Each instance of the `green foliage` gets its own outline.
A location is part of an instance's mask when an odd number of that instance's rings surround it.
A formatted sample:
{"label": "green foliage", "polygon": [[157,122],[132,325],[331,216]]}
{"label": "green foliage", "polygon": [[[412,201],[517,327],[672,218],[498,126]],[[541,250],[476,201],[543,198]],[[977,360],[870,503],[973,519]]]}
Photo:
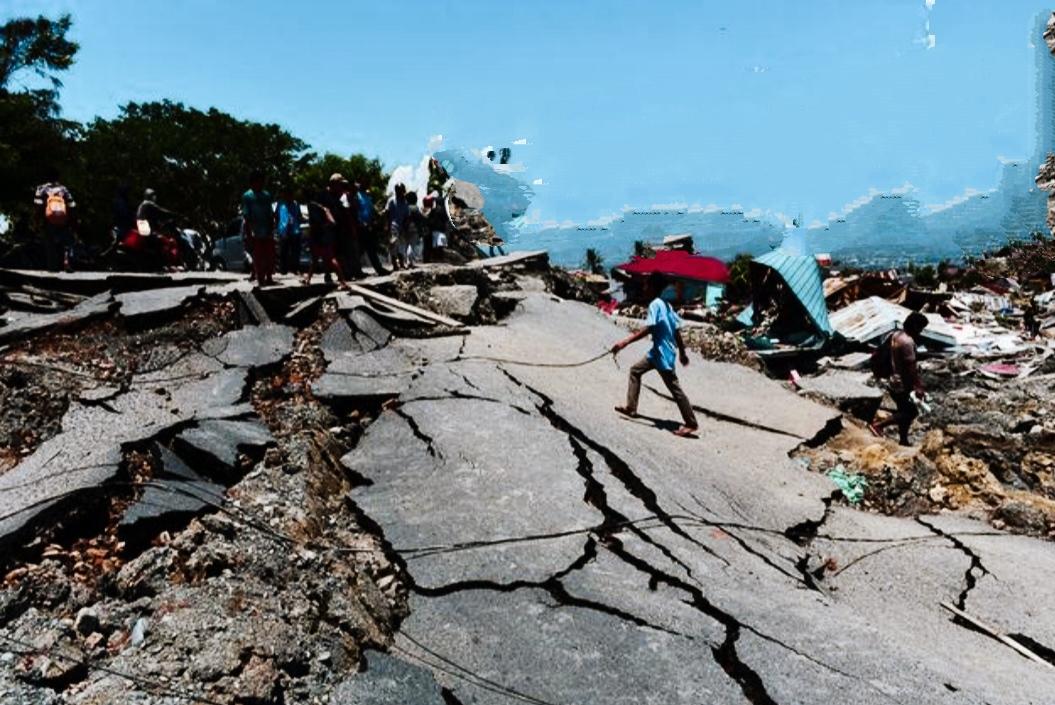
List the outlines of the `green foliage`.
{"label": "green foliage", "polygon": [[388,183],[388,178],[379,159],[367,157],[361,154],[354,154],[348,157],[342,157],[328,152],[320,157],[310,153],[293,175],[294,185],[299,193],[304,189],[316,190],[325,187],[331,174],[338,173],[351,182],[369,183],[368,192],[377,205],[383,201]]}
{"label": "green foliage", "polygon": [[[25,230],[29,225],[32,213],[33,188],[43,182],[50,166],[59,167],[68,160],[68,145],[76,130],[76,124],[58,118],[57,89],[61,83],[55,74],[71,66],[78,46],[65,38],[72,22],[67,14],[54,21],[44,17],[13,19],[0,26],[0,211],[13,221],[15,231]],[[11,89],[17,75],[27,71],[50,81],[51,89]]]}
{"label": "green foliage", "polygon": [[[263,171],[268,188],[274,192],[283,187],[319,189],[335,171],[352,181],[369,182],[369,192],[378,203],[383,199],[388,179],[379,160],[358,154],[343,156],[308,152],[308,145],[278,125],[242,120],[216,109],[202,110],[171,101],[128,103],[114,119],[97,119],[84,126],[58,118],[57,89],[61,84],[56,75],[72,65],[78,45],[65,38],[72,24],[68,14],[56,19],[13,19],[0,27],[0,212],[13,220],[16,232],[26,232],[33,212],[33,188],[43,182],[50,167],[55,167],[77,201],[81,236],[88,241],[106,243],[112,218],[111,207],[119,185],[127,185],[132,208],[138,204],[146,187],[157,190],[159,204],[184,216],[181,224],[214,233],[238,213],[239,197],[247,189],[250,172]],[[14,92],[8,88],[20,73],[30,73],[50,82],[51,88]]]}
{"label": "green foliage", "polygon": [[605,275],[605,270],[603,258],[595,248],[588,248],[585,252],[583,264],[583,269],[595,275]]}
{"label": "green foliage", "polygon": [[23,71],[31,71],[39,77],[48,79],[54,88],[61,87],[61,82],[55,74],[70,68],[79,46],[65,37],[72,24],[70,15],[66,14],[53,21],[45,17],[12,19],[0,27],[0,89],[7,90],[14,76]]}
{"label": "green foliage", "polygon": [[212,230],[237,215],[238,198],[247,189],[249,173],[261,169],[269,186],[288,181],[307,160],[304,143],[277,125],[243,121],[215,109],[204,111],[168,101],[128,104],[123,107],[119,116],[111,120],[97,119],[87,125],[76,145],[79,168],[65,179],[81,206],[82,231],[90,238],[108,230],[111,205],[118,184],[130,184],[132,205],[136,206],[145,187],[156,189],[160,204],[185,216],[187,226]]}
{"label": "green foliage", "polygon": [[937,287],[939,282],[938,277],[938,270],[932,265],[918,266],[911,262],[908,267],[908,272],[913,278],[914,286],[921,288],[929,289]]}
{"label": "green foliage", "polygon": [[726,287],[724,297],[726,301],[739,303],[746,302],[751,296],[750,264],[753,259],[752,254],[740,253],[729,263],[730,279]]}

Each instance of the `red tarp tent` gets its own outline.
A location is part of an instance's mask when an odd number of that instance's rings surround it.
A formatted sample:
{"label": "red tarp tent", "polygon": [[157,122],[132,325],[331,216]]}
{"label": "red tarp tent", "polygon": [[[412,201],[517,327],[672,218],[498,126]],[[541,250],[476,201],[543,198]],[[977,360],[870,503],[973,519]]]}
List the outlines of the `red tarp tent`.
{"label": "red tarp tent", "polygon": [[635,256],[628,262],[615,267],[628,275],[646,275],[657,272],[673,277],[711,283],[726,284],[729,280],[730,274],[727,266],[721,261],[715,258],[691,254],[680,250],[661,250],[656,252],[654,257],[644,258]]}

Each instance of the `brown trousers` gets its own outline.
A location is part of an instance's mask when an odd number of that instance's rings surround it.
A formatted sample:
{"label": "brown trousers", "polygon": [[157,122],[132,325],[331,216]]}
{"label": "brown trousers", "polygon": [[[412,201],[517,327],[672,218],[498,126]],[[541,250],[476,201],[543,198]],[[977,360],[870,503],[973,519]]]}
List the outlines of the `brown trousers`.
{"label": "brown trousers", "polygon": [[631,411],[637,411],[641,384],[641,379],[644,374],[655,369],[658,373],[680,410],[685,426],[697,428],[698,424],[691,403],[682,388],[674,370],[665,371],[657,369],[646,356],[630,368],[629,382],[627,396],[627,409]]}

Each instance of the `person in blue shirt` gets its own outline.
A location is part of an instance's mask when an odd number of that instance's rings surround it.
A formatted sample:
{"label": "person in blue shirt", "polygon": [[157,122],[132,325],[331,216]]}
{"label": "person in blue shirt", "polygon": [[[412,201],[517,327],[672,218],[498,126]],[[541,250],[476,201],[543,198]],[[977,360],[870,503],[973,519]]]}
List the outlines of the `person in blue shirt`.
{"label": "person in blue shirt", "polygon": [[693,437],[698,430],[698,424],[691,403],[681,387],[675,369],[678,359],[684,367],[690,363],[680,330],[681,320],[664,296],[667,286],[666,277],[659,273],[652,273],[646,283],[646,293],[653,298],[649,306],[645,325],[642,329],[616,344],[611,349],[613,355],[635,342],[651,334],[653,347],[646,356],[631,367],[630,371],[626,405],[614,407],[618,413],[631,417],[636,417],[642,376],[651,370],[657,371],[680,410],[684,423],[673,433],[680,437]]}
{"label": "person in blue shirt", "polygon": [[292,190],[287,186],[279,189],[279,196],[276,206],[277,234],[279,242],[279,271],[284,274],[299,272],[300,255],[302,246],[301,239],[301,212],[299,203],[293,198]]}
{"label": "person in blue shirt", "polygon": [[376,229],[374,203],[368,192],[369,183],[365,180],[352,184],[350,195],[354,195],[356,206],[360,249],[364,251],[377,276],[383,276],[388,273],[380,262],[378,240]]}

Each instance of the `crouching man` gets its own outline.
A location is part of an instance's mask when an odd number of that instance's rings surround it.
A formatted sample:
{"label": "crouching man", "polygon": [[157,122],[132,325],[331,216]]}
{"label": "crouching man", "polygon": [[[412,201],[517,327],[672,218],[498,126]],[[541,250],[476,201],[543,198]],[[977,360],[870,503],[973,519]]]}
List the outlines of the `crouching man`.
{"label": "crouching man", "polygon": [[630,417],[636,417],[642,376],[650,370],[656,370],[678,406],[683,418],[683,425],[674,432],[678,437],[693,437],[698,430],[698,424],[691,403],[681,387],[674,367],[678,358],[684,367],[690,363],[679,328],[682,323],[670,303],[662,297],[667,284],[666,279],[662,274],[653,273],[646,283],[646,294],[653,298],[649,306],[645,327],[612,347],[612,353],[616,354],[624,348],[648,335],[652,336],[652,347],[649,354],[631,367],[626,405],[614,407],[617,412]]}

